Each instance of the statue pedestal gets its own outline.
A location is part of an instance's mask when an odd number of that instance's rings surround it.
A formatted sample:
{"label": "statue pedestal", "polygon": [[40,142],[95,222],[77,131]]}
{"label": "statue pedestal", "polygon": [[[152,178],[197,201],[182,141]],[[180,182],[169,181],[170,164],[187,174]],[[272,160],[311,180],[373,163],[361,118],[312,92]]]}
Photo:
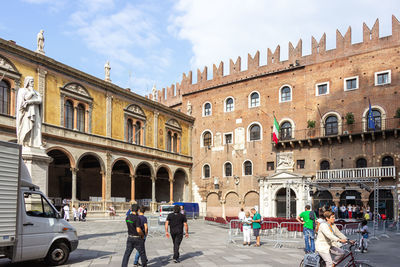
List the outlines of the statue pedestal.
{"label": "statue pedestal", "polygon": [[30,147],[25,147],[25,145],[22,149],[22,157],[28,170],[30,174],[32,179],[32,183],[40,187],[40,189],[44,194],[48,195],[48,172],[49,164],[53,159],[47,155],[44,150],[40,148]]}

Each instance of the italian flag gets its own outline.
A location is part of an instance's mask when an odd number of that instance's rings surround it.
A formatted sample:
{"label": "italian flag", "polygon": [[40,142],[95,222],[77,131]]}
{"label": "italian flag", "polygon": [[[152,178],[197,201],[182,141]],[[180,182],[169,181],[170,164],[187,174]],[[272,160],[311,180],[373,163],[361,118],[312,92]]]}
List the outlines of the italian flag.
{"label": "italian flag", "polygon": [[278,144],[279,138],[278,139],[279,135],[279,132],[280,128],[278,123],[274,115],[273,131],[273,136],[272,138],[275,143]]}

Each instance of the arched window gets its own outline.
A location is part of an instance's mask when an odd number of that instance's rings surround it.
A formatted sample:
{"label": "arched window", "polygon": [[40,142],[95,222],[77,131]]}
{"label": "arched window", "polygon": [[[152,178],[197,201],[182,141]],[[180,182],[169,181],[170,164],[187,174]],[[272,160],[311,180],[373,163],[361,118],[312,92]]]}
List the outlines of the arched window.
{"label": "arched window", "polygon": [[167,151],[171,152],[172,146],[172,135],[171,131],[168,131],[167,136]]}
{"label": "arched window", "polygon": [[65,103],[65,127],[69,129],[73,129],[74,125],[74,110],[73,103],[69,100],[68,99]]}
{"label": "arched window", "polygon": [[207,164],[203,166],[203,178],[210,178],[210,166]]}
{"label": "arched window", "polygon": [[290,122],[284,122],[281,126],[281,139],[284,140],[290,140],[292,137],[292,126]]}
{"label": "arched window", "polygon": [[206,131],[203,135],[203,146],[208,147],[210,147],[212,143],[212,140],[211,133],[207,131],[207,133]]}
{"label": "arched window", "polygon": [[232,176],[232,164],[230,162],[226,162],[224,165],[224,173],[225,177],[229,177]]}
{"label": "arched window", "polygon": [[77,109],[77,127],[78,131],[85,132],[85,108],[82,104],[78,104]]}
{"label": "arched window", "polygon": [[338,121],[336,116],[329,116],[325,121],[325,135],[337,135],[338,133]]}
{"label": "arched window", "polygon": [[250,107],[256,107],[260,105],[260,97],[258,92],[253,92],[252,94],[251,92],[250,99]]}
{"label": "arched window", "polygon": [[[373,109],[372,111],[372,115],[375,125],[375,130],[381,130],[382,123],[381,122],[381,112],[378,110]],[[367,122],[368,128],[370,131],[371,127],[370,129],[368,122],[369,113],[368,111],[367,118]]]}
{"label": "arched window", "polygon": [[10,87],[7,82],[3,81],[5,80],[0,80],[0,114],[4,114],[9,115],[10,113]]}
{"label": "arched window", "polygon": [[244,175],[252,175],[252,165],[251,161],[245,161],[243,164],[244,171]]}
{"label": "arched window", "polygon": [[285,87],[281,88],[281,100],[279,101],[284,102],[291,101],[291,88],[288,86],[283,86]]}
{"label": "arched window", "polygon": [[250,134],[250,141],[260,140],[261,138],[261,129],[259,125],[257,124],[253,124],[250,128],[249,132]]}
{"label": "arched window", "polygon": [[128,143],[133,143],[133,123],[131,119],[128,119],[127,122],[127,139],[126,139]]}
{"label": "arched window", "polygon": [[386,156],[382,158],[382,166],[394,166],[394,161],[392,157],[390,156]]}
{"label": "arched window", "polygon": [[141,124],[138,120],[135,125],[135,144],[140,145],[141,143]]}
{"label": "arched window", "polygon": [[230,112],[234,110],[234,102],[233,98],[230,97],[226,99],[225,102],[225,112]]}
{"label": "arched window", "polygon": [[178,135],[176,132],[173,137],[174,137],[173,140],[173,152],[177,153],[178,151],[177,152],[178,148]]}
{"label": "arched window", "polygon": [[359,158],[358,160],[357,158],[356,164],[356,168],[366,168],[367,166],[367,160],[364,158]]}
{"label": "arched window", "polygon": [[325,160],[324,160],[320,162],[320,170],[328,170],[330,169],[330,165],[329,161]]}
{"label": "arched window", "polygon": [[211,103],[205,103],[204,106],[203,116],[210,116],[212,111]]}

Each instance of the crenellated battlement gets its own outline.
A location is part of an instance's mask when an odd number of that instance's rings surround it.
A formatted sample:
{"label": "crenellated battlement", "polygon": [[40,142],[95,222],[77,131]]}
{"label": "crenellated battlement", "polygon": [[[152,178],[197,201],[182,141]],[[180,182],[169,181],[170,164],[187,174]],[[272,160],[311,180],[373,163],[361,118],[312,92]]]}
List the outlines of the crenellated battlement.
{"label": "crenellated battlement", "polygon": [[260,53],[258,50],[253,56],[249,54],[247,60],[248,65],[247,70],[241,70],[241,57],[237,57],[236,61],[229,59],[229,74],[224,76],[224,63],[221,61],[218,66],[213,65],[213,74],[212,79],[208,79],[208,68],[205,66],[203,70],[197,69],[197,81],[194,85],[192,82],[192,70],[187,74],[183,73],[182,81],[171,86],[158,91],[158,101],[168,106],[175,106],[182,103],[182,95],[214,87],[228,84],[259,75],[276,72],[292,68],[296,66],[304,66],[331,60],[336,58],[345,57],[400,45],[400,21],[392,14],[392,35],[379,38],[379,20],[377,19],[372,28],[369,28],[366,23],[363,23],[363,42],[353,44],[351,38],[351,28],[350,26],[344,36],[339,30],[336,30],[336,49],[326,50],[326,34],[324,33],[318,42],[315,37],[311,36],[311,55],[302,56],[302,40],[300,39],[295,47],[290,41],[288,45],[288,59],[281,62],[280,53],[280,46],[278,45],[273,52],[268,47],[267,52],[267,65],[260,65]]}

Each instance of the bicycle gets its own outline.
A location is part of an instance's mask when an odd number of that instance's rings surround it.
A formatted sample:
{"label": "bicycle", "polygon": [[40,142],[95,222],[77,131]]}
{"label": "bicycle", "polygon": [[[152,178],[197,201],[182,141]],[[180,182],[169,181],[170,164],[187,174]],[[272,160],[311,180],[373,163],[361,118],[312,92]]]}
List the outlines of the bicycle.
{"label": "bicycle", "polygon": [[[364,260],[357,260],[355,257],[355,252],[353,252],[354,248],[357,247],[358,243],[356,242],[348,242],[347,244],[351,245],[347,248],[349,249],[345,250],[345,254],[340,260],[335,263],[335,267],[337,266],[350,267],[372,267],[374,266],[369,264]],[[326,265],[324,260],[320,256],[319,265],[321,267],[325,267]],[[316,266],[318,265],[304,265],[304,258],[299,265],[301,267]],[[340,265],[344,263],[346,265]]]}

